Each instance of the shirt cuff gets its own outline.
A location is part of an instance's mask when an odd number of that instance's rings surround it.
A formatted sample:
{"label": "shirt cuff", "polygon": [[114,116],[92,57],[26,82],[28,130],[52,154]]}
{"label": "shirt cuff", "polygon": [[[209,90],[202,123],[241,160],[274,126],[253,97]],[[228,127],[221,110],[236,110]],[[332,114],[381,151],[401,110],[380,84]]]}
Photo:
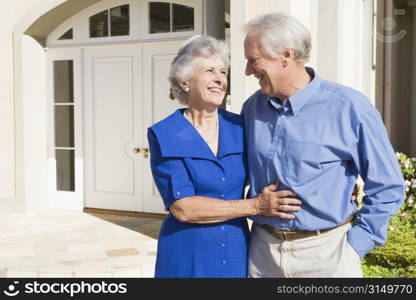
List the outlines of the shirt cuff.
{"label": "shirt cuff", "polygon": [[370,234],[361,227],[359,225],[355,225],[348,231],[347,235],[347,239],[349,243],[359,255],[362,258],[375,247],[375,244]]}
{"label": "shirt cuff", "polygon": [[184,186],[186,187],[177,188],[173,188],[172,191],[172,198],[175,200],[188,197],[195,196],[195,193],[193,187],[188,187]]}

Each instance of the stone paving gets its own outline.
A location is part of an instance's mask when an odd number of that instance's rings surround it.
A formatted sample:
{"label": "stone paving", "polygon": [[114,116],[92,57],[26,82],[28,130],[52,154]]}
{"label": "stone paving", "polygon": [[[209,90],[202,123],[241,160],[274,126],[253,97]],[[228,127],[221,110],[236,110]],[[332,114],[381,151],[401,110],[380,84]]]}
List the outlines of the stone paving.
{"label": "stone paving", "polygon": [[158,233],[162,219],[144,218],[133,216],[125,216],[90,213],[51,210],[34,214],[10,214],[0,213],[0,277],[51,277],[55,278],[64,277],[118,277],[153,277]]}

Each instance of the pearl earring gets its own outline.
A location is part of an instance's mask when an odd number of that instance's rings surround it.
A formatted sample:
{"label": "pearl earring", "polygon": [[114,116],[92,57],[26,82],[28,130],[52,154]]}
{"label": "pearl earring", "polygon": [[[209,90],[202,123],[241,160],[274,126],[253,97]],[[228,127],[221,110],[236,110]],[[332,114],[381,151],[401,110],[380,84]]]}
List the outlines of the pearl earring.
{"label": "pearl earring", "polygon": [[188,86],[184,86],[183,89],[187,94],[190,90],[190,88]]}

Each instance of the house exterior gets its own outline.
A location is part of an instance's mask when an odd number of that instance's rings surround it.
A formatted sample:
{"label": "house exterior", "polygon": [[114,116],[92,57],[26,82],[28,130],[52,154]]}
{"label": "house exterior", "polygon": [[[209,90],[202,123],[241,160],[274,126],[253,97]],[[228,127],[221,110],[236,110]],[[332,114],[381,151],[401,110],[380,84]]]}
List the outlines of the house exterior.
{"label": "house exterior", "polygon": [[163,205],[151,178],[146,135],[147,127],[161,119],[180,106],[168,99],[169,90],[167,78],[170,63],[180,45],[193,34],[208,34],[228,41],[231,49],[230,95],[224,104],[228,110],[239,112],[245,99],[257,89],[257,81],[244,76],[243,24],[257,15],[274,11],[283,11],[294,15],[311,30],[313,47],[312,57],[308,65],[314,67],[321,77],[347,85],[363,92],[380,111],[395,149],[416,157],[416,60],[412,54],[416,52],[416,1],[384,0],[163,0],[7,0],[0,14],[0,38],[2,42],[0,49],[0,211],[23,213],[52,208],[81,211],[85,208],[92,208],[153,213],[164,213]]}

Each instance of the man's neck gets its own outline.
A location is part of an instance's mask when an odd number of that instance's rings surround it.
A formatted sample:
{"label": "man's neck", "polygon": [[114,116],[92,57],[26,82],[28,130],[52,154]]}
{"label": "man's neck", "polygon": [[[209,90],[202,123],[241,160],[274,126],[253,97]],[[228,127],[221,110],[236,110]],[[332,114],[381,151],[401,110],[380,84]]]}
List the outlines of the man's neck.
{"label": "man's neck", "polygon": [[311,77],[303,65],[299,65],[293,68],[293,70],[289,71],[288,70],[288,74],[285,86],[286,86],[285,90],[280,93],[280,95],[274,95],[282,101],[294,95],[304,88],[309,84],[312,79]]}

